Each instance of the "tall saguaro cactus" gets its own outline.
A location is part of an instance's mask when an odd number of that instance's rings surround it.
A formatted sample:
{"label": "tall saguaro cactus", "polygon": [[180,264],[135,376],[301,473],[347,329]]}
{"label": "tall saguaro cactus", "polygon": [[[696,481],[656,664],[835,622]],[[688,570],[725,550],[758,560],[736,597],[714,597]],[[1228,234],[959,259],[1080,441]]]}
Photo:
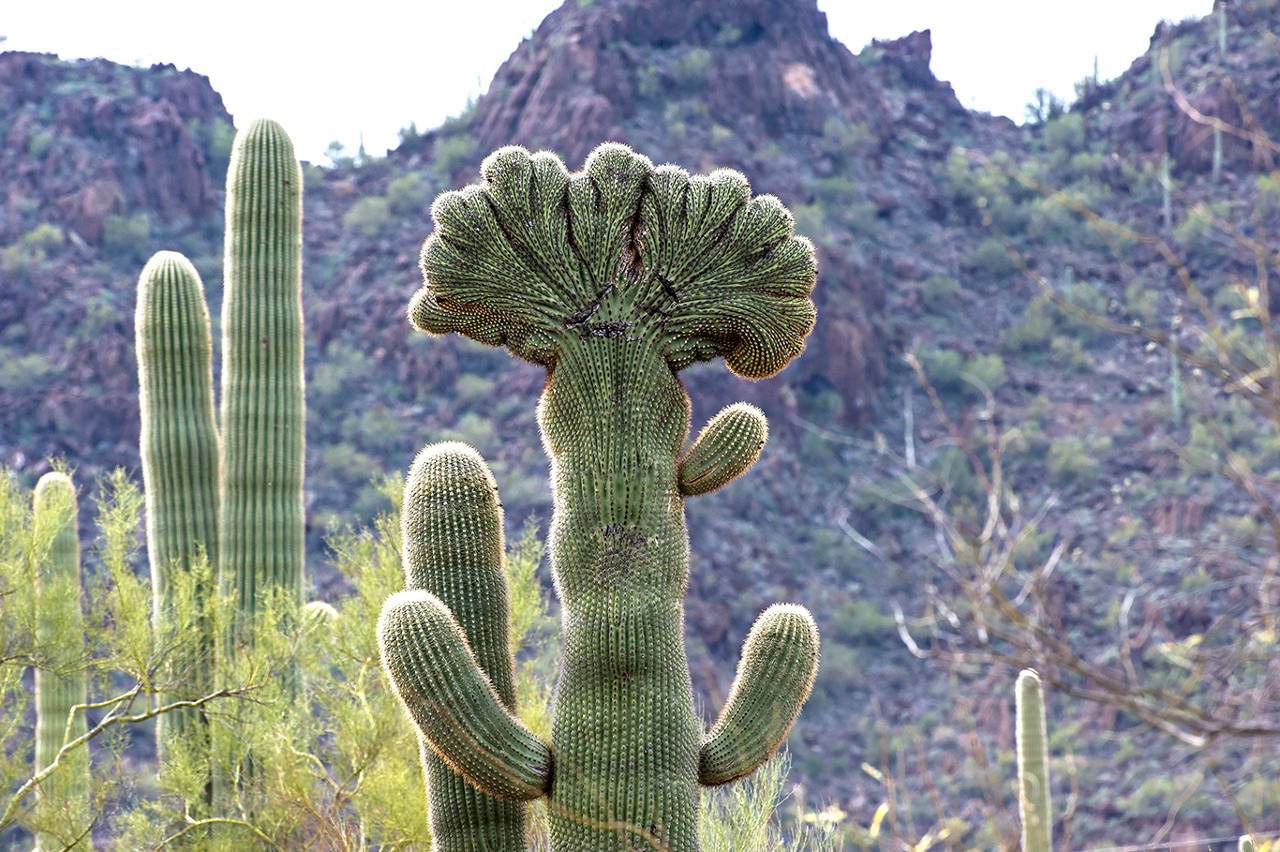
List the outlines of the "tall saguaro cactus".
{"label": "tall saguaro cactus", "polygon": [[[139,280],[135,328],[140,387],[141,427],[140,445],[147,506],[147,538],[157,626],[181,627],[192,636],[191,650],[176,662],[202,687],[208,686],[215,639],[211,625],[203,622],[190,626],[169,624],[174,616],[173,588],[180,572],[190,571],[200,558],[216,566],[218,555],[219,444],[215,421],[210,323],[200,276],[188,260],[177,252],[159,252],[145,265]],[[199,710],[190,707],[159,718],[157,736],[161,751],[169,734],[208,742],[207,724]],[[202,601],[214,591],[211,582],[196,592]]]}
{"label": "tall saguaro cactus", "polygon": [[220,519],[219,572],[234,593],[237,611],[249,619],[262,595],[277,589],[302,604],[305,537],[303,494],[305,427],[301,285],[301,246],[302,178],[291,140],[278,123],[259,119],[237,134],[228,171],[222,324],[222,490]]}
{"label": "tall saguaro cactus", "polygon": [[1051,852],[1052,821],[1048,769],[1048,752],[1044,701],[1040,678],[1034,670],[1025,669],[1018,676],[1016,686],[1016,741],[1023,852]]}
{"label": "tall saguaro cactus", "polygon": [[[551,458],[554,508],[550,538],[551,564],[561,602],[565,657],[557,687],[550,745],[543,743],[510,714],[510,703],[493,682],[458,610],[472,599],[495,598],[499,592],[469,588],[470,599],[449,601],[425,584],[390,598],[378,626],[385,667],[431,752],[480,790],[504,799],[548,798],[550,841],[555,852],[636,849],[697,850],[699,786],[723,783],[751,772],[782,743],[811,688],[817,665],[818,631],[807,611],[797,606],[772,606],[750,632],[728,704],[708,736],[695,713],[683,640],[683,598],[690,570],[682,500],[726,484],[755,462],[767,433],[763,415],[747,405],[732,406],[713,418],[686,454],[691,404],[676,373],[693,363],[722,356],[733,372],[753,379],[774,375],[800,352],[816,317],[810,295],[817,276],[812,245],[792,233],[792,217],[773,196],[752,197],[744,176],[726,169],[696,178],[673,166],[656,167],[624,146],[606,143],[591,154],[582,173],[569,174],[557,156],[511,147],[494,152],[482,165],[483,183],[441,196],[432,207],[436,228],[421,254],[426,284],[409,306],[413,324],[436,335],[455,331],[542,366],[549,372],[537,413],[544,445]],[[457,499],[453,518],[434,525],[432,550],[456,564],[475,547],[484,507]],[[426,493],[448,493],[450,475],[424,471]],[[423,496],[407,491],[405,514],[425,512]],[[475,825],[479,813],[457,819]]]}
{"label": "tall saguaro cactus", "polygon": [[[260,600],[279,592],[301,605],[305,546],[303,494],[304,442],[303,334],[301,298],[301,173],[290,138],[276,122],[259,119],[237,133],[228,170],[224,272],[221,435],[214,419],[209,316],[198,274],[186,259],[174,252],[160,252],[145,266],[138,286],[137,339],[143,427],[141,445],[146,483],[148,542],[158,620],[172,615],[171,592],[178,572],[190,571],[200,552],[216,572],[219,587],[232,595],[236,613],[232,639],[245,640]],[[198,711],[180,711],[161,731],[171,728],[186,738],[208,735]],[[198,668],[218,652],[222,637],[212,636],[212,625],[199,625],[203,648],[192,659],[198,681],[206,674]]]}
{"label": "tall saguaro cactus", "polygon": [[[51,472],[41,477],[35,489],[33,505],[37,525],[50,524],[56,528],[45,556],[39,563],[36,580],[36,604],[40,638],[58,651],[47,668],[35,669],[36,721],[35,768],[37,772],[55,763],[64,744],[83,734],[87,728],[83,711],[71,715],[74,705],[86,703],[86,683],[83,671],[75,668],[84,645],[77,499],[73,483],[65,473]],[[63,756],[57,769],[41,784],[40,795],[58,813],[57,822],[65,830],[56,834],[38,833],[36,850],[62,850],[75,841],[74,849],[90,849],[90,841],[83,834],[88,821],[90,784],[87,746],[80,746]]]}

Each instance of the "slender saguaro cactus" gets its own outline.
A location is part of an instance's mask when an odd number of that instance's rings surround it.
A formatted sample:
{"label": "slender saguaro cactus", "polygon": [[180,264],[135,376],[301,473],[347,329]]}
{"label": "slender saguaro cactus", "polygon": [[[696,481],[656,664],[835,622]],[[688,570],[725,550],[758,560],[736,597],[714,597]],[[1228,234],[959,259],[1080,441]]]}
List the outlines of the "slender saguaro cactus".
{"label": "slender saguaro cactus", "polygon": [[[747,405],[732,406],[713,419],[686,454],[691,404],[676,374],[694,362],[722,356],[732,371],[750,378],[770,377],[801,352],[816,317],[810,295],[817,276],[812,245],[792,233],[792,217],[773,196],[752,197],[744,176],[726,169],[695,178],[675,166],[656,167],[624,146],[606,143],[592,152],[582,172],[570,175],[555,155],[505,147],[485,159],[482,184],[442,195],[432,207],[436,228],[421,254],[426,284],[409,306],[413,324],[433,334],[459,332],[548,369],[537,418],[552,465],[554,510],[549,542],[553,573],[561,602],[565,657],[558,682],[549,747],[520,724],[471,640],[461,603],[444,599],[426,584],[391,597],[378,624],[385,667],[430,750],[481,791],[506,799],[548,798],[550,838],[554,852],[637,849],[698,850],[699,784],[719,784],[751,772],[780,745],[811,688],[817,665],[818,631],[807,611],[797,606],[771,607],[750,632],[728,704],[708,737],[695,714],[683,641],[683,598],[689,574],[683,499],[712,490],[745,471],[760,453],[766,431],[763,415]],[[434,523],[439,560],[453,563],[476,547],[483,511],[471,501],[455,500],[456,519]],[[448,491],[455,473],[423,471],[426,491]],[[496,619],[498,591],[468,583],[464,602],[486,598]],[[427,498],[407,491],[405,516],[426,512]]]}
{"label": "slender saguaro cactus", "polygon": [[219,574],[233,593],[237,610],[244,622],[250,622],[260,596],[277,589],[302,604],[305,539],[303,495],[304,435],[303,323],[301,297],[301,243],[302,177],[291,140],[276,122],[258,119],[236,136],[227,177],[226,230],[222,324],[222,491],[219,533]]}
{"label": "slender saguaro cactus", "polygon": [[[77,500],[74,485],[65,473],[53,472],[43,475],[36,486],[33,503],[37,522],[57,525],[48,550],[38,567],[36,582],[36,605],[42,640],[54,646],[49,670],[40,667],[35,671],[36,717],[35,767],[38,772],[55,762],[64,744],[83,734],[87,728],[83,711],[70,715],[74,705],[86,703],[86,683],[83,671],[74,668],[83,651],[83,619],[81,607],[81,579]],[[63,832],[55,834],[38,833],[36,847],[39,852],[63,849],[83,833],[88,822],[90,781],[87,746],[80,746],[63,756],[58,768],[40,785],[40,797],[55,806]],[[91,849],[87,834],[71,848]]]}
{"label": "slender saguaro cactus", "polygon": [[[215,639],[212,624],[171,625],[174,610],[173,587],[179,575],[190,571],[202,560],[216,566],[218,555],[219,444],[215,422],[210,321],[200,277],[191,262],[176,252],[159,252],[145,266],[139,279],[135,329],[140,391],[141,423],[140,446],[146,495],[147,539],[157,627],[180,628],[192,636],[190,651],[174,661],[203,692],[209,684]],[[201,711],[191,707],[158,718],[157,740],[162,756],[165,740],[172,735],[208,743],[208,725]],[[197,589],[197,605],[214,592],[212,581]]]}
{"label": "slender saguaro cactus", "polygon": [[1023,852],[1050,852],[1052,825],[1048,768],[1048,753],[1044,702],[1042,688],[1038,673],[1026,668],[1018,675],[1016,687],[1016,740]]}

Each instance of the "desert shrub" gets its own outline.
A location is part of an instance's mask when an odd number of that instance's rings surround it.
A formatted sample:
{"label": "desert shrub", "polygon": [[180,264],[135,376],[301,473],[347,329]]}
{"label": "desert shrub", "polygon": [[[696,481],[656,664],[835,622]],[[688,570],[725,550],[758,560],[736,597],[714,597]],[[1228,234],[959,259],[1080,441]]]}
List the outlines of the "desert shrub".
{"label": "desert shrub", "polygon": [[379,196],[370,196],[359,200],[344,214],[343,221],[345,227],[356,232],[366,238],[373,238],[385,232],[391,223],[391,207],[387,198]]}
{"label": "desert shrub", "polygon": [[1012,354],[1043,350],[1048,346],[1055,333],[1058,317],[1057,309],[1045,295],[1038,295],[1030,301],[1019,319],[1000,333],[1000,347],[1005,351]]}
{"label": "desert shrub", "polygon": [[1083,116],[1079,113],[1066,113],[1050,120],[1044,125],[1043,134],[1044,143],[1049,150],[1055,152],[1074,153],[1083,148],[1085,141],[1085,130]]}
{"label": "desert shrub", "polygon": [[398,214],[425,214],[437,192],[437,187],[425,172],[411,172],[390,181],[387,186],[386,197],[391,211]]}
{"label": "desert shrub", "polygon": [[936,315],[944,315],[956,305],[962,288],[960,282],[952,276],[942,275],[934,275],[920,282],[919,289],[921,302],[926,312]]}
{"label": "desert shrub", "polygon": [[463,167],[476,159],[480,144],[475,138],[464,132],[458,132],[439,138],[434,149],[434,166],[438,176],[449,179]]}
{"label": "desert shrub", "polygon": [[683,53],[676,62],[673,70],[676,81],[687,90],[700,87],[712,64],[714,57],[708,48],[694,47]]}
{"label": "desert shrub", "polygon": [[150,236],[150,225],[148,216],[144,211],[130,216],[112,215],[105,217],[103,224],[103,245],[108,253],[118,258],[138,260],[148,255],[152,248],[149,244]]}
{"label": "desert shrub", "polygon": [[1047,464],[1050,472],[1063,484],[1090,484],[1095,481],[1101,469],[1102,463],[1111,446],[1111,438],[1107,436],[1083,437],[1068,436],[1052,441],[1049,447]]}
{"label": "desert shrub", "polygon": [[1016,265],[1005,245],[993,236],[983,241],[965,257],[963,262],[966,269],[970,270],[975,277],[994,283],[1002,283],[1016,270]]}

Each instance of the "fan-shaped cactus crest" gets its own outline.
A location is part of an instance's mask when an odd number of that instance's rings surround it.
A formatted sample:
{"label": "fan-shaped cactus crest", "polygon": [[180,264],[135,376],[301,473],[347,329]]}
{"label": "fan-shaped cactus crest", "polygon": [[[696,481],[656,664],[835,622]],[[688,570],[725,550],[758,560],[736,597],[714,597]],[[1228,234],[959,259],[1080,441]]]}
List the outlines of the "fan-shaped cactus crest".
{"label": "fan-shaped cactus crest", "polygon": [[[470,646],[474,630],[459,610],[506,592],[466,582],[479,557],[461,557],[492,533],[496,491],[478,502],[462,484],[493,481],[476,454],[458,446],[430,449],[433,473],[418,463],[406,491],[405,516],[428,519],[404,534],[421,536],[435,553],[435,576],[406,564],[410,589],[389,600],[380,623],[384,663],[431,753],[471,785],[503,800],[547,797],[551,845],[556,852],[637,849],[696,850],[699,785],[724,783],[752,771],[782,743],[811,687],[817,664],[817,628],[802,606],[775,606],[766,611],[748,637],[729,702],[708,735],[695,712],[683,639],[683,601],[689,570],[683,499],[714,490],[744,472],[760,454],[768,430],[760,410],[739,403],[713,418],[686,454],[691,404],[676,373],[693,362],[722,356],[733,372],[755,379],[773,375],[801,352],[816,315],[810,299],[817,271],[811,243],[794,235],[791,215],[773,196],[752,197],[745,177],[727,169],[695,177],[674,166],[658,166],[622,145],[604,144],[591,153],[582,172],[570,174],[556,156],[509,146],[494,153],[482,165],[483,183],[440,196],[432,208],[436,228],[421,252],[425,282],[408,309],[414,325],[433,334],[457,332],[545,367],[549,376],[538,407],[538,421],[551,462],[554,506],[548,549],[562,612],[565,657],[558,684],[549,746],[514,719],[505,679],[492,673],[506,657]],[[499,848],[475,839],[483,807],[432,796],[432,824],[450,826],[437,848]],[[512,819],[502,849],[525,849],[520,821]]]}

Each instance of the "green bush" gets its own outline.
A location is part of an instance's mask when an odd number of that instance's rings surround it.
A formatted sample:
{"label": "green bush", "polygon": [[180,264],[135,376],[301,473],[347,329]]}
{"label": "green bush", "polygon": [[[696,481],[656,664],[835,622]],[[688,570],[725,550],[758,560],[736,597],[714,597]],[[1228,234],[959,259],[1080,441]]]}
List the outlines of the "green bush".
{"label": "green bush", "polygon": [[439,138],[434,149],[434,166],[438,175],[447,180],[451,178],[463,167],[476,160],[479,144],[475,138],[464,132],[459,132]]}
{"label": "green bush", "polygon": [[366,238],[374,238],[386,232],[391,222],[391,207],[387,198],[380,196],[372,196],[360,199],[347,211],[343,218],[344,226]]}
{"label": "green bush", "polygon": [[1079,151],[1083,148],[1086,137],[1083,116],[1079,113],[1066,113],[1050,120],[1044,125],[1043,134],[1043,139],[1046,146],[1050,151],[1072,153]]}
{"label": "green bush", "polygon": [[1103,460],[1111,448],[1111,439],[1107,436],[1102,436],[1082,438],[1072,436],[1053,440],[1049,447],[1048,460],[1049,471],[1063,484],[1090,484],[1095,481],[1100,472]]}
{"label": "green bush", "polygon": [[56,226],[48,223],[42,223],[24,234],[14,243],[0,251],[0,271],[25,275],[48,260],[50,253],[61,247],[64,241],[63,231]]}
{"label": "green bush", "polygon": [[103,224],[103,245],[109,254],[122,259],[138,259],[151,254],[149,218],[144,211],[131,216],[111,215],[106,217]]}
{"label": "green bush", "polygon": [[1001,283],[1008,279],[1015,271],[1017,267],[1008,250],[1002,242],[994,237],[988,237],[964,258],[963,265],[977,277],[993,283]]}
{"label": "green bush", "polygon": [[962,288],[960,282],[953,277],[945,275],[933,275],[921,282],[919,286],[920,302],[927,313],[940,316],[944,315],[954,307],[958,301]]}
{"label": "green bush", "polygon": [[1045,295],[1038,295],[1029,302],[1018,321],[1003,330],[1000,335],[1000,346],[1004,351],[1013,354],[1044,350],[1049,344],[1053,337],[1058,324],[1058,312],[1056,306]]}
{"label": "green bush", "polygon": [[425,172],[411,172],[390,181],[387,186],[386,198],[392,212],[403,215],[426,215],[432,201],[437,192],[437,187]]}
{"label": "green bush", "polygon": [[686,90],[691,90],[700,87],[713,63],[714,56],[710,50],[702,47],[693,47],[686,51],[676,62],[673,70],[676,81]]}

